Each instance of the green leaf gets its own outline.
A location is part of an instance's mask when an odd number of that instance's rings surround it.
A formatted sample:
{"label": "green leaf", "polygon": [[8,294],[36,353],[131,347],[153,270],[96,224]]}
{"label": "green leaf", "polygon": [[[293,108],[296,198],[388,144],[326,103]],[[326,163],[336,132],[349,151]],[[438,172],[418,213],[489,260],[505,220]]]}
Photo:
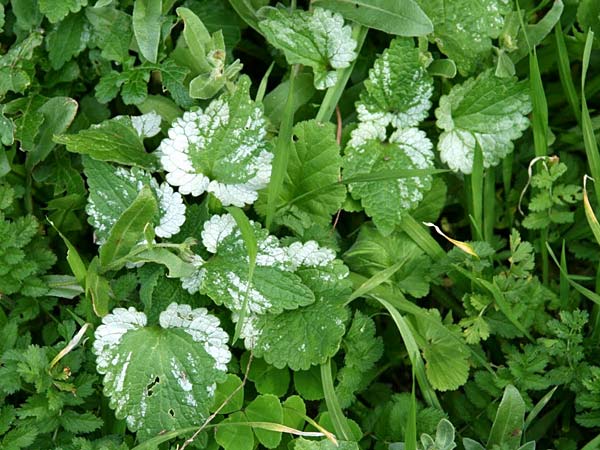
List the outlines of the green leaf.
{"label": "green leaf", "polygon": [[92,304],[92,308],[95,314],[99,317],[105,317],[109,312],[109,307],[111,292],[110,284],[107,279],[100,275],[100,266],[98,257],[94,257],[88,266],[85,278],[85,290],[86,296]]}
{"label": "green leaf", "polygon": [[596,37],[600,36],[600,4],[593,0],[580,0],[577,12],[577,19],[580,24],[581,28],[584,32],[590,29],[593,31]]}
{"label": "green leaf", "polygon": [[226,450],[252,450],[254,447],[254,434],[251,427],[243,425],[237,426],[233,425],[234,424],[248,422],[246,415],[242,412],[235,412],[222,421],[221,424],[232,424],[232,425],[218,427],[215,434],[215,440],[220,446]]}
{"label": "green leaf", "polygon": [[61,424],[67,431],[78,434],[89,433],[99,428],[103,425],[103,420],[96,416],[91,412],[78,413],[72,410],[66,410],[60,417]]}
{"label": "green leaf", "polygon": [[[314,121],[307,121],[296,124],[293,130],[294,141],[288,158],[287,171],[277,205],[280,209],[278,220],[285,221],[285,216],[308,216],[311,222],[327,226],[331,221],[331,216],[339,210],[345,198],[346,190],[342,184],[336,184],[339,180],[342,159],[340,155],[340,150],[335,138],[335,130],[332,124],[324,124]],[[260,196],[256,208],[261,214],[265,213],[265,196]],[[316,191],[314,196],[302,198],[302,195]]]}
{"label": "green leaf", "polygon": [[472,172],[474,153],[476,144],[482,149],[484,168],[496,166],[504,157],[513,151],[513,140],[518,139],[529,125],[528,115],[531,110],[527,81],[518,82],[513,78],[497,78],[491,69],[484,72],[477,77],[468,79],[462,84],[454,86],[449,94],[441,97],[439,106],[436,110],[437,126],[443,130],[438,142],[438,148],[442,161],[448,164],[451,169],[467,174]]}
{"label": "green leaf", "polygon": [[365,387],[364,375],[374,367],[376,363],[383,354],[383,340],[379,337],[375,337],[375,324],[371,318],[356,310],[351,326],[344,338],[342,345],[345,351],[344,366],[337,374],[338,384],[336,387],[336,393],[341,409],[347,408],[355,401],[355,393]]}
{"label": "green leaf", "polygon": [[[219,412],[221,414],[230,414],[239,410],[243,407],[244,401],[244,389],[240,388],[242,384],[242,380],[238,376],[231,374],[227,374],[227,379],[223,382],[218,384],[215,394],[213,408],[212,407],[213,412],[224,403],[226,399],[228,399],[230,395],[234,394],[225,405]],[[236,390],[237,392],[233,394]]]}
{"label": "green leaf", "polygon": [[346,19],[351,20],[365,26],[392,34],[403,36],[422,36],[433,32],[433,23],[414,0],[315,0],[312,5],[323,7],[342,14]]}
{"label": "green leaf", "polygon": [[442,52],[455,62],[460,74],[466,76],[482,68],[491,56],[492,48],[492,39],[498,38],[504,26],[504,15],[511,11],[511,3],[500,0],[455,0],[448,2],[441,0],[416,0],[432,21],[434,26],[434,32],[431,38]]}
{"label": "green leaf", "polygon": [[177,8],[177,14],[184,20],[184,28],[183,35],[191,54],[195,61],[195,63],[204,66],[205,64],[205,70],[210,70],[210,66],[205,62],[207,46],[211,43],[211,37],[208,31],[199,17],[190,10],[181,6],[180,8]]}
{"label": "green leaf", "polygon": [[152,168],[156,163],[156,156],[146,153],[143,143],[144,136],[136,130],[132,122],[132,118],[128,116],[118,116],[75,134],[61,135],[54,137],[55,142],[66,145],[67,150],[75,153],[86,154],[97,160],[104,161],[109,161],[146,168]]}
{"label": "green leaf", "polygon": [[304,439],[303,437],[293,440],[294,450],[358,450],[359,448],[358,443],[354,442],[344,441],[337,441],[337,445],[330,441],[325,439],[320,441],[310,440]]}
{"label": "green leaf", "polygon": [[[210,297],[218,304],[223,304],[234,313],[234,321],[238,321],[244,304],[246,304],[247,323],[251,321],[251,315],[269,313],[279,314],[284,310],[297,308],[314,302],[315,296],[308,287],[303,284],[301,278],[292,272],[292,265],[278,240],[256,225],[254,230],[258,244],[258,254],[252,280],[248,286],[249,260],[245,244],[240,231],[231,215],[214,216],[204,225],[203,242],[208,251],[216,255],[199,267],[202,272],[202,283],[199,290]],[[249,325],[245,323],[242,329]]]}
{"label": "green leaf", "polygon": [[88,38],[84,32],[86,23],[82,12],[78,14],[71,14],[59,23],[48,35],[46,42],[46,47],[48,51],[48,56],[53,69],[57,70],[64,66],[64,64],[80,53],[86,46],[86,42]]}
{"label": "green leaf", "polygon": [[158,213],[153,217],[152,222],[157,236],[167,238],[179,232],[180,226],[185,222],[185,206],[180,194],[174,192],[170,186],[165,183],[159,185],[149,173],[139,168],[127,169],[85,157],[84,162],[84,170],[90,191],[86,211],[89,217],[88,221],[94,227],[96,235],[96,242],[100,245],[105,243],[112,228],[120,217],[132,204],[144,186],[151,188],[153,197],[158,204]]}
{"label": "green leaf", "polygon": [[132,248],[143,238],[145,227],[152,223],[154,217],[158,212],[158,206],[150,186],[144,186],[130,206],[123,212],[110,230],[107,240],[100,248],[100,262],[103,267],[107,266],[111,263],[127,255]]}
{"label": "green leaf", "polygon": [[101,56],[106,59],[118,62],[123,63],[129,59],[129,48],[133,37],[133,33],[131,27],[131,16],[125,12],[109,7],[104,7],[100,8],[86,8],[85,12],[86,16],[93,28],[92,38],[92,42],[101,49]]}
{"label": "green leaf", "polygon": [[82,6],[87,6],[88,0],[39,0],[39,11],[46,16],[51,23],[56,23],[60,21],[64,18],[71,12],[75,13],[81,10]]}
{"label": "green leaf", "polygon": [[33,147],[27,157],[27,167],[31,169],[38,164],[46,159],[51,152],[56,146],[52,139],[54,135],[64,133],[72,123],[78,110],[78,104],[74,99],[67,97],[53,97],[43,104],[37,111],[42,114],[44,119],[35,138],[35,142]]}
{"label": "green leaf", "polygon": [[287,366],[293,370],[307,370],[312,365],[321,364],[338,352],[345,329],[344,324],[348,318],[348,311],[345,305],[350,293],[350,284],[347,278],[348,270],[338,259],[325,265],[312,267],[308,266],[297,271],[305,285],[309,287],[317,298],[313,304],[277,315],[267,315],[259,316],[254,323],[250,323],[246,332],[246,346],[252,348],[256,356],[264,358],[268,363],[280,368]]}
{"label": "green leaf", "polygon": [[213,402],[216,383],[225,381],[226,365],[231,357],[227,344],[228,336],[219,326],[219,321],[202,308],[192,310],[190,306],[173,303],[160,316],[159,325],[147,326],[146,316],[132,308],[126,309],[118,308],[103,319],[103,324],[96,329],[94,347],[98,372],[103,374],[104,394],[110,397],[110,405],[118,419],[125,419],[130,430],[136,431],[141,441],[165,430],[169,431],[200,424],[207,418]]}
{"label": "green leaf", "polygon": [[[362,175],[374,174],[379,172],[409,169],[434,169],[432,145],[424,132],[414,128],[408,128],[394,132],[387,143],[382,143],[376,140],[369,140],[357,147],[352,146],[347,148],[344,160],[344,177],[347,179]],[[375,224],[384,236],[390,235],[406,214],[417,206],[423,198],[425,192],[431,188],[432,179],[431,175],[426,175],[406,178],[356,183],[349,184],[349,190],[353,198],[360,200],[367,214],[372,217]]]}
{"label": "green leaf", "polygon": [[496,415],[488,440],[487,446],[490,448],[494,446],[504,446],[509,449],[519,449],[524,423],[524,417],[526,410],[526,406],[518,390],[512,385],[508,385],[505,389],[500,405],[498,408]]}
{"label": "green leaf", "polygon": [[351,35],[352,31],[350,26],[344,24],[343,16],[318,7],[309,12],[298,10],[291,12],[282,7],[275,8],[265,7],[259,11],[262,19],[259,26],[270,44],[283,51],[289,64],[301,64],[311,67],[314,72],[314,84],[317,89],[325,89],[335,85],[338,76],[336,69],[348,68],[357,55],[355,51],[357,44]]}
{"label": "green leaf", "polygon": [[344,255],[344,261],[352,271],[370,278],[401,262],[401,267],[384,283],[392,289],[420,298],[426,296],[429,292],[429,285],[431,281],[430,268],[433,262],[417,245],[407,233],[397,232],[385,238],[372,224],[364,224],[360,229],[358,237],[352,246]]}
{"label": "green leaf", "polygon": [[[277,397],[273,395],[260,395],[255,399],[246,407],[245,412],[247,419],[252,422],[268,422],[280,424],[283,422],[283,412],[282,407]],[[281,441],[281,433],[257,428],[254,428],[254,432],[259,442],[265,447],[271,449],[276,448]]]}
{"label": "green leaf", "polygon": [[162,20],[162,0],[135,0],[132,19],[133,31],[142,55],[149,61],[153,63],[157,63],[158,49],[160,43]]}
{"label": "green leaf", "polygon": [[[439,330],[439,328],[442,324],[441,319],[437,310],[431,310],[430,315],[438,324],[436,327],[432,326],[428,320],[415,316],[415,320],[417,324],[417,328],[424,342],[419,344],[426,362],[425,367],[427,377],[431,384],[434,388],[441,391],[454,390],[465,384],[468,378],[470,366],[469,361],[469,353],[465,346],[457,346],[455,342],[448,340],[447,333]],[[453,329],[449,332],[455,332]]]}
{"label": "green leaf", "polygon": [[[262,359],[254,358],[247,378],[253,382],[258,393],[263,394],[272,394],[278,397],[284,396],[288,391],[290,380],[290,372],[287,368],[283,369],[278,369],[268,364]],[[247,354],[243,355],[240,366],[244,368],[247,364]]]}
{"label": "green leaf", "polygon": [[182,118],[175,121],[169,132],[169,137],[163,140],[160,147],[162,165],[167,173],[166,180],[173,186],[178,186],[181,193],[198,196],[207,191],[213,193],[224,206],[234,205],[240,207],[254,202],[258,196],[256,191],[267,186],[270,178],[272,154],[269,150],[269,144],[266,138],[266,122],[261,107],[251,100],[249,94],[250,82],[247,77],[241,77],[233,93],[226,93],[209,104],[204,110],[200,109],[185,113]]}

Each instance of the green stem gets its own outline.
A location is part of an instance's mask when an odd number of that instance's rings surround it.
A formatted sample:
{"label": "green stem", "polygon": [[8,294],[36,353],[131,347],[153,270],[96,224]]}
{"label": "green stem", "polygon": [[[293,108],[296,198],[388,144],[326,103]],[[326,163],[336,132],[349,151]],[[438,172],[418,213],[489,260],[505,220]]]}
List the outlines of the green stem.
{"label": "green stem", "polygon": [[470,188],[471,209],[472,233],[472,240],[483,240],[483,196],[484,174],[483,157],[482,150],[479,145],[476,145],[474,153],[474,157],[472,174],[468,177]]}
{"label": "green stem", "polygon": [[492,168],[488,168],[485,174],[484,181],[484,202],[483,206],[484,212],[484,229],[483,229],[485,241],[491,244],[494,236],[495,216],[496,188],[496,183],[495,170]]}

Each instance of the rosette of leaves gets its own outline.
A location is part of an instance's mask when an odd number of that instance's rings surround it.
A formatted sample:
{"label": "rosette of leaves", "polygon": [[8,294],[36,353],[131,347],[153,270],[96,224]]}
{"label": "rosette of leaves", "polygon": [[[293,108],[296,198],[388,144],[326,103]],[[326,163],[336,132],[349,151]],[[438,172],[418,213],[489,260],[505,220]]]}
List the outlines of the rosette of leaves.
{"label": "rosette of leaves", "polygon": [[439,138],[438,145],[441,159],[453,170],[468,174],[472,172],[475,149],[478,145],[482,151],[484,168],[496,166],[506,156],[514,150],[513,141],[521,136],[530,124],[527,116],[532,110],[527,81],[518,81],[514,78],[499,78],[494,75],[493,70],[489,69],[475,78],[470,78],[463,83],[454,86],[448,95],[442,96],[438,107],[435,112],[438,127],[443,130]]}
{"label": "rosette of leaves", "polygon": [[158,150],[168,183],[179,188],[179,193],[197,196],[209,191],[225,205],[243,206],[254,202],[258,196],[257,191],[266,187],[270,179],[273,154],[269,151],[270,145],[266,138],[266,120],[261,106],[253,101],[249,97],[250,80],[246,77],[241,77],[233,92],[224,93],[217,99],[212,101],[206,108],[188,112],[174,122],[168,132],[168,137],[162,141]]}
{"label": "rosette of leaves", "polygon": [[127,309],[117,308],[103,318],[102,324],[95,331],[94,353],[98,372],[103,374],[104,394],[110,398],[110,407],[114,409],[116,417],[125,420],[130,430],[138,433],[138,437],[143,440],[164,430],[170,430],[197,425],[206,419],[213,402],[217,384],[226,380],[227,363],[232,359],[227,343],[228,335],[219,327],[219,320],[202,308],[193,309],[189,306],[172,303],[160,315],[157,325],[148,325],[146,315],[132,307]]}
{"label": "rosette of leaves", "polygon": [[297,242],[284,246],[257,223],[251,223],[257,243],[256,263],[251,278],[249,270],[249,257],[242,234],[233,217],[227,214],[214,216],[203,225],[202,244],[213,256],[206,261],[198,256],[196,261],[197,271],[190,277],[182,278],[183,286],[191,292],[199,291],[207,295],[217,304],[222,304],[232,311],[232,319],[236,322],[242,320],[240,328],[246,347],[253,350],[255,355],[264,358],[268,363],[280,368],[287,366],[295,370],[307,369],[312,365],[323,363],[337,352],[343,335],[348,314],[345,304],[351,291],[351,285],[347,277],[349,272],[332,250],[321,247],[314,241],[303,243]]}
{"label": "rosette of leaves", "polygon": [[278,49],[283,51],[289,64],[300,64],[311,67],[314,73],[314,84],[317,89],[326,89],[333,86],[338,79],[337,70],[348,67],[357,57],[356,49],[357,43],[352,36],[352,28],[348,25],[344,25],[344,20],[341,15],[322,8],[317,7],[310,11],[295,10],[291,12],[283,6],[276,7],[263,7],[258,14],[264,19],[259,22],[259,26],[269,43]]}
{"label": "rosette of leaves", "polygon": [[158,214],[154,219],[154,230],[157,237],[168,238],[178,233],[181,226],[185,221],[185,207],[180,193],[174,192],[171,186],[166,183],[159,184],[147,171],[134,167],[130,169],[85,157],[84,162],[84,171],[86,175],[90,193],[86,210],[89,222],[94,228],[97,244],[101,245],[107,240],[112,228],[119,218],[133,203],[144,186],[149,186],[157,202],[158,208]]}

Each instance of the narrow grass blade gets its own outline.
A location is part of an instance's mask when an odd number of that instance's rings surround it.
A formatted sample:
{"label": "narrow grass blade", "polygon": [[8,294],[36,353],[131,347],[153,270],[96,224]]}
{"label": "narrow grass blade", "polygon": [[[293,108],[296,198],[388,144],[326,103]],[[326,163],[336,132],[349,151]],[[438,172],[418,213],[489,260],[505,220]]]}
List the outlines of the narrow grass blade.
{"label": "narrow grass blade", "polygon": [[257,103],[261,103],[263,101],[266,91],[269,78],[272,70],[276,62],[272,62],[270,66],[269,66],[262,79],[258,88],[255,100]]}
{"label": "narrow grass blade", "polygon": [[585,445],[581,450],[596,450],[600,448],[600,434],[599,434]]}
{"label": "narrow grass blade", "polygon": [[481,233],[483,229],[483,181],[484,175],[483,156],[481,147],[477,144],[475,148],[472,174],[468,178],[470,182],[471,213],[473,221],[472,234],[472,240],[483,240]]}
{"label": "narrow grass blade", "polygon": [[569,274],[564,272],[549,244],[546,244],[550,256],[553,260],[559,269],[562,275],[564,275],[572,287],[584,296],[596,304],[600,305],[600,295],[599,295],[587,288],[574,281],[569,275]]}
{"label": "narrow grass blade", "polygon": [[[591,117],[589,112],[585,95],[585,83],[591,55],[594,33],[590,30],[587,36],[583,57],[581,80],[581,122],[585,149],[592,178],[600,181],[600,158]],[[600,201],[600,183],[595,183],[596,202]]]}
{"label": "narrow grass blade", "polygon": [[483,204],[483,228],[484,240],[489,243],[491,243],[493,239],[495,222],[496,218],[496,173],[493,167],[486,170],[484,181],[484,191],[483,195],[484,199]]}
{"label": "narrow grass blade", "polygon": [[433,259],[437,260],[444,257],[446,253],[440,245],[431,235],[423,225],[415,220],[412,216],[406,215],[401,222],[400,227],[425,253]]}
{"label": "narrow grass blade", "polygon": [[529,56],[530,88],[532,103],[532,126],[533,132],[535,153],[536,157],[546,156],[548,144],[547,140],[548,132],[548,111],[547,102],[540,71],[539,66],[536,49],[534,47]]}
{"label": "narrow grass blade", "polygon": [[423,396],[428,405],[441,409],[441,406],[434,390],[429,383],[425,371],[425,365],[415,338],[410,327],[404,318],[395,307],[384,299],[378,296],[373,296],[389,313],[397,327],[408,353],[411,363],[413,372],[415,375]]}
{"label": "narrow grass blade", "polygon": [[256,15],[256,12],[250,0],[228,0],[230,4],[235,11],[242,20],[257,32],[262,35],[262,31],[260,29],[258,25],[258,19]]}
{"label": "narrow grass blade", "polygon": [[258,246],[253,227],[247,217],[241,209],[237,207],[229,207],[225,209],[233,216],[240,231],[249,257],[248,276],[248,280],[241,310],[239,314],[239,318],[236,324],[234,336],[232,340],[232,344],[235,344],[240,335],[243,326],[247,311],[248,297],[253,278],[258,250]]}
{"label": "narrow grass blade", "polygon": [[408,414],[406,427],[405,438],[405,450],[417,450],[417,430],[416,407],[415,384],[415,374],[413,366],[412,375],[412,384],[410,404],[409,414]]}
{"label": "narrow grass blade", "polygon": [[531,424],[537,417],[549,402],[555,392],[559,388],[556,386],[542,397],[527,416],[524,423],[523,430],[524,435]]}
{"label": "narrow grass blade", "polygon": [[587,189],[587,181],[590,180],[595,182],[596,181],[587,175],[584,175],[583,180],[583,200],[584,210],[586,218],[598,245],[600,245],[600,223],[599,223],[589,200]]}
{"label": "narrow grass blade", "polygon": [[275,152],[270,183],[268,187],[267,214],[266,215],[266,228],[270,229],[272,224],[276,209],[279,196],[287,170],[288,159],[291,151],[294,110],[294,100],[293,89],[297,68],[295,65],[291,70],[290,77],[290,86],[275,148]]}
{"label": "narrow grass blade", "polygon": [[555,27],[555,39],[557,51],[557,63],[560,79],[564,93],[576,119],[581,125],[581,111],[579,107],[580,103],[579,98],[574,83],[571,70],[571,66],[563,32],[561,23],[558,21]]}
{"label": "narrow grass blade", "polygon": [[569,300],[570,290],[568,277],[563,274],[568,273],[566,257],[565,241],[563,240],[561,251],[560,269],[560,279],[559,290],[561,305],[562,309],[569,309]]}
{"label": "narrow grass blade", "polygon": [[321,374],[323,390],[327,407],[331,417],[335,431],[338,437],[346,441],[353,441],[355,440],[347,420],[343,413],[338,400],[333,383],[331,371],[331,363],[329,359],[326,363],[321,365]]}

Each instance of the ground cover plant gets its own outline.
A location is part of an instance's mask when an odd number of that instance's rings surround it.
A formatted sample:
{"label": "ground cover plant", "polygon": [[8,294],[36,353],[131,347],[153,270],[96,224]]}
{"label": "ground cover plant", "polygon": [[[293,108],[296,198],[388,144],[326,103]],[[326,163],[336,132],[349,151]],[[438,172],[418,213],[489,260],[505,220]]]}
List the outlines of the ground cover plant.
{"label": "ground cover plant", "polygon": [[203,448],[232,450],[275,449],[477,450],[600,449],[600,222],[600,156],[596,139],[600,128],[600,2],[593,0],[289,0],[0,0],[0,449],[123,450]]}

